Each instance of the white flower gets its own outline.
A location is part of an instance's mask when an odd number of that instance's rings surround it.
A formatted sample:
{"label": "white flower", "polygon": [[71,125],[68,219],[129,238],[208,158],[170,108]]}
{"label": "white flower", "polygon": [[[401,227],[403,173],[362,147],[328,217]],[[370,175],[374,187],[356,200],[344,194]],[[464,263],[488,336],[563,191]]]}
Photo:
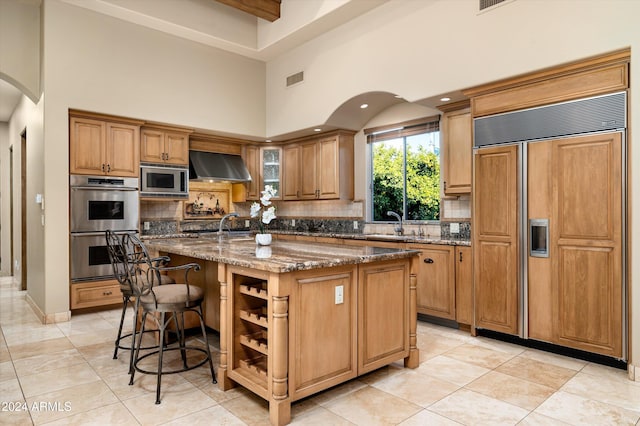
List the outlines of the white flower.
{"label": "white flower", "polygon": [[[267,194],[265,194],[260,199],[261,203],[265,206],[268,206],[272,204],[270,200],[271,197]],[[262,193],[264,194],[264,192]]]}
{"label": "white flower", "polygon": [[266,224],[269,224],[276,217],[275,212],[275,207],[271,206],[263,212],[262,217],[262,222]]}
{"label": "white flower", "polygon": [[259,204],[256,202],[255,202],[251,205],[250,210],[250,216],[253,218],[257,217],[259,215],[261,208],[260,204]]}

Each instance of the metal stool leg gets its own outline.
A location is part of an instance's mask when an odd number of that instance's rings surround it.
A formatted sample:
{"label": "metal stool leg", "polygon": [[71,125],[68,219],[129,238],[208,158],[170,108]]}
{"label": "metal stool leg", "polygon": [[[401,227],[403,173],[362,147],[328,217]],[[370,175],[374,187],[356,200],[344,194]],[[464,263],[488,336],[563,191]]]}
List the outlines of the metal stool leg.
{"label": "metal stool leg", "polygon": [[115,343],[115,347],[114,352],[113,359],[117,359],[117,355],[119,347],[122,334],[123,325],[127,307],[129,302],[129,297],[124,295],[123,296],[123,304],[120,322],[119,324],[119,328],[117,336]]}
{"label": "metal stool leg", "polygon": [[160,335],[158,361],[157,379],[156,400],[155,404],[160,404],[161,381],[162,377],[162,364],[164,348],[164,337],[166,324],[165,321],[165,312],[161,312],[160,317],[160,330],[159,328]]}

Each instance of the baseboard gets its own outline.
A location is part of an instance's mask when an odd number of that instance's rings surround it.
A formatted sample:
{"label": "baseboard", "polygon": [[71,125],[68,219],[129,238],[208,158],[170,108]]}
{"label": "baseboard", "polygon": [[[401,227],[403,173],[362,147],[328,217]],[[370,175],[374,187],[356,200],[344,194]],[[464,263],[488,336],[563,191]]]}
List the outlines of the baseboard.
{"label": "baseboard", "polygon": [[58,313],[45,314],[36,303],[32,299],[29,294],[25,294],[25,299],[42,324],[51,324],[65,322],[70,321],[71,317],[71,311],[58,312]]}
{"label": "baseboard", "polygon": [[632,364],[628,363],[628,375],[629,379],[633,381],[640,382],[640,366],[636,366]]}

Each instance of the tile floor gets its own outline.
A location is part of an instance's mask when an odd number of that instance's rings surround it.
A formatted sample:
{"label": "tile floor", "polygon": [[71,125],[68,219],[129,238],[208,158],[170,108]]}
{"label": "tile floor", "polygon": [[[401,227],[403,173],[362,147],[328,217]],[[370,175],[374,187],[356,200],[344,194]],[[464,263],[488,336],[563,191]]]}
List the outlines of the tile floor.
{"label": "tile floor", "polygon": [[[419,321],[418,338],[420,366],[413,370],[394,364],[296,403],[292,407],[292,424],[309,425],[563,425],[640,425],[640,383],[629,381],[624,371],[485,338],[474,338],[463,332]],[[127,352],[117,360],[112,360],[113,340],[116,334],[120,311],[113,310],[74,316],[70,322],[48,325],[40,324],[9,276],[0,279],[0,424],[97,425],[115,424],[140,425],[268,425],[268,408],[266,402],[240,387],[223,393],[211,381],[204,367],[185,373],[167,376],[163,380],[162,405],[155,405],[155,377],[138,373],[134,386],[128,386]],[[214,352],[218,345],[214,336],[212,346]],[[26,405],[30,411],[17,410]]]}

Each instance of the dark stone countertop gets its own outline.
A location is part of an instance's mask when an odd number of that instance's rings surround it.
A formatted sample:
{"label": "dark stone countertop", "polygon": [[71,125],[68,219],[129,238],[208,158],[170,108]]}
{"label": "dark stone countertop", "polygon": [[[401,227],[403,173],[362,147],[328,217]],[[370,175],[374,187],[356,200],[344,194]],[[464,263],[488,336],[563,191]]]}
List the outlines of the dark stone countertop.
{"label": "dark stone countertop", "polygon": [[195,238],[159,238],[147,239],[145,244],[151,249],[161,252],[172,253],[203,260],[223,263],[231,265],[279,273],[330,267],[342,265],[366,263],[405,258],[416,256],[419,252],[415,250],[375,247],[347,246],[338,244],[286,241],[275,241],[269,246],[258,246],[255,242],[253,236],[235,237],[220,237],[214,235]]}

